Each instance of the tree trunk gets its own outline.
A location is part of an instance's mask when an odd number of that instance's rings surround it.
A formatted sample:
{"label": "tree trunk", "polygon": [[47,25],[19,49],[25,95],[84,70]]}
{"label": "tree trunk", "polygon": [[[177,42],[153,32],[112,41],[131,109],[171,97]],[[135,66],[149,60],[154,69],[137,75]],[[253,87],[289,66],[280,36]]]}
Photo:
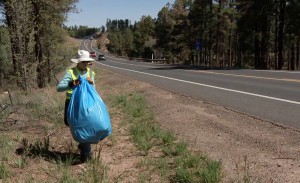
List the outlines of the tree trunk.
{"label": "tree trunk", "polygon": [[4,87],[3,86],[3,83],[4,71],[3,65],[1,59],[0,61],[0,88]]}
{"label": "tree trunk", "polygon": [[4,4],[6,22],[8,27],[10,40],[11,44],[12,59],[14,72],[16,76],[16,81],[17,85],[21,87],[24,90],[26,90],[26,86],[24,84],[24,78],[25,80],[23,65],[24,67],[23,58],[25,53],[22,46],[23,46],[22,42],[23,36],[20,30],[22,30],[23,26],[20,22],[20,16],[22,16],[21,12],[18,14],[14,13],[17,11],[21,11],[15,7],[19,7],[18,1],[12,2],[5,1]]}
{"label": "tree trunk", "polygon": [[16,42],[17,42],[15,38],[16,38],[16,36],[11,34],[16,33],[16,29],[15,20],[13,18],[13,9],[12,7],[5,4],[5,10],[6,8],[5,16],[7,25],[9,30],[10,36],[9,36],[11,44],[12,58],[14,73],[16,73],[18,72],[17,68],[18,68],[16,55],[20,54],[19,53],[19,49]]}
{"label": "tree trunk", "polygon": [[299,56],[300,52],[300,40],[298,36],[296,44],[297,45],[296,48],[297,46],[296,51],[296,69],[299,70],[300,70],[299,63],[300,54]]}
{"label": "tree trunk", "polygon": [[219,0],[218,16],[217,24],[216,37],[216,48],[215,46],[216,61],[215,66],[219,66],[220,64],[220,57],[219,59],[220,55],[219,50],[220,34],[220,29],[221,25],[220,27],[221,21],[221,14],[220,16],[222,5],[222,0]]}
{"label": "tree trunk", "polygon": [[269,22],[267,14],[263,15],[263,20],[264,18],[262,25],[262,30],[261,47],[261,53],[260,68],[265,69],[267,69],[268,58],[269,54],[269,30]]}
{"label": "tree trunk", "polygon": [[227,63],[227,65],[226,63],[227,67],[231,67],[232,65],[232,37],[231,30],[230,30],[228,38],[228,43],[229,41],[228,45],[229,43],[228,48],[228,49],[227,53],[228,51],[227,55],[228,55],[226,59]]}
{"label": "tree trunk", "polygon": [[295,70],[295,45],[294,41],[292,41],[291,46],[291,50],[290,51],[291,55],[290,60],[290,70]]}
{"label": "tree trunk", "polygon": [[274,46],[274,66],[276,71],[278,68],[279,63],[278,62],[278,0],[275,0],[275,8],[276,6],[275,11],[275,33],[274,33],[275,35],[274,36],[275,38],[274,43],[275,41]]}
{"label": "tree trunk", "polygon": [[38,3],[34,2],[32,2],[33,6],[34,18],[35,25],[34,28],[35,50],[35,55],[36,63],[38,63],[37,68],[37,84],[39,88],[42,88],[46,86],[45,77],[45,72],[46,74],[45,68],[45,64],[43,64],[43,53],[41,41],[40,31],[39,26],[41,23],[40,18],[39,20],[40,12],[40,11]]}
{"label": "tree trunk", "polygon": [[48,83],[49,85],[52,81],[52,69],[50,59],[50,52],[48,47],[47,50],[47,69]]}
{"label": "tree trunk", "polygon": [[255,39],[254,37],[255,41],[254,39],[255,54],[255,69],[261,69],[260,66],[261,59],[260,54],[260,46],[259,33],[256,27]]}
{"label": "tree trunk", "polygon": [[279,5],[279,14],[278,31],[278,69],[281,70],[284,64],[284,56],[283,52],[284,44],[284,28],[285,24],[284,20],[285,18],[285,14],[286,0],[280,0]]}

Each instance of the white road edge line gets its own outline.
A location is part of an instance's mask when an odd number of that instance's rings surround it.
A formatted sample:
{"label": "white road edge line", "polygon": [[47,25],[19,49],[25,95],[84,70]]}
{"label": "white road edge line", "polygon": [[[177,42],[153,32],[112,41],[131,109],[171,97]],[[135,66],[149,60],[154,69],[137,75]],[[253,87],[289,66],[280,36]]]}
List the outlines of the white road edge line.
{"label": "white road edge line", "polygon": [[101,63],[97,62],[97,63],[105,66],[110,67],[117,69],[124,70],[132,72],[136,72],[136,73],[148,75],[162,78],[171,80],[178,81],[191,84],[202,86],[206,87],[213,88],[221,90],[233,92],[247,95],[254,96],[258,97],[263,98],[274,100],[288,103],[300,105],[300,102],[283,99],[279,98],[262,95],[258,94],[252,93],[236,90],[225,88],[215,86],[199,83],[183,80],[168,77],[152,74],[143,72],[127,69],[122,68],[108,65]]}
{"label": "white road edge line", "polygon": [[254,70],[252,71],[261,72],[275,72],[279,73],[279,72],[291,74],[299,74],[300,72],[298,71],[290,71],[276,70]]}

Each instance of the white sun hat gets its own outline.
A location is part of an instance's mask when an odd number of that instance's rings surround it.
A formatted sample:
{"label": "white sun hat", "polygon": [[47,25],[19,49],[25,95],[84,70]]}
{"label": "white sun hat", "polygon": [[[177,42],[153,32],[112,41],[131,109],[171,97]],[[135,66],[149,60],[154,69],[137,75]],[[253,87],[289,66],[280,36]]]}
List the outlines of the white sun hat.
{"label": "white sun hat", "polygon": [[90,53],[88,51],[84,50],[78,50],[78,52],[76,58],[71,59],[72,62],[77,63],[84,61],[88,61],[92,62],[96,61],[92,58],[90,58]]}

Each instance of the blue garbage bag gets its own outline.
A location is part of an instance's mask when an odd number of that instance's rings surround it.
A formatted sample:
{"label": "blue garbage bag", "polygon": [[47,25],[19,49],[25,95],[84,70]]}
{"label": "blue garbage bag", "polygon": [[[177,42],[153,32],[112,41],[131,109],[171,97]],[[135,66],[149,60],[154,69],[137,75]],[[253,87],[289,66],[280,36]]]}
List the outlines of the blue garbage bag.
{"label": "blue garbage bag", "polygon": [[110,118],[108,111],[105,104],[96,90],[93,86],[89,84],[86,78],[79,77],[79,85],[73,88],[73,93],[69,105],[67,113],[67,118],[72,135],[75,141],[82,143],[97,143],[105,138],[111,134],[112,130]]}

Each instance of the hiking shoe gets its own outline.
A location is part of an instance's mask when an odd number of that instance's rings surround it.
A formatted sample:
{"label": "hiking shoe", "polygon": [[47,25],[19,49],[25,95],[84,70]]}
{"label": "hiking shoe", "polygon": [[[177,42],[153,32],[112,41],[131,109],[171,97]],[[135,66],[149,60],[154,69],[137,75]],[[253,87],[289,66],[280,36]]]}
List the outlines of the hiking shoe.
{"label": "hiking shoe", "polygon": [[83,163],[88,161],[92,159],[92,153],[87,154],[89,155],[83,154],[81,154],[80,157],[81,162],[83,162]]}

